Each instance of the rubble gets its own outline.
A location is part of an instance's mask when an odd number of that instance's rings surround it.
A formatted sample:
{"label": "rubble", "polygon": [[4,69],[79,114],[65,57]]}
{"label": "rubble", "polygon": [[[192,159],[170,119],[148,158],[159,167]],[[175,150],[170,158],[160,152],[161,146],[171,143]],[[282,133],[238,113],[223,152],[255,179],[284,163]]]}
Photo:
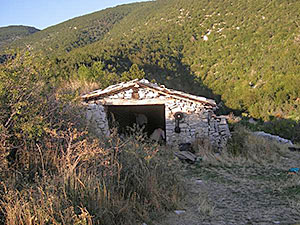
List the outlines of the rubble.
{"label": "rubble", "polygon": [[192,153],[188,151],[179,151],[181,152],[176,152],[175,155],[181,160],[186,161],[190,163],[192,163],[196,162],[197,158],[197,156]]}
{"label": "rubble", "polygon": [[291,141],[287,139],[285,139],[281,137],[267,133],[263,132],[264,131],[260,131],[258,132],[254,132],[255,135],[263,137],[268,139],[271,140],[275,141],[282,144],[287,144],[293,146],[293,145],[292,141]]}

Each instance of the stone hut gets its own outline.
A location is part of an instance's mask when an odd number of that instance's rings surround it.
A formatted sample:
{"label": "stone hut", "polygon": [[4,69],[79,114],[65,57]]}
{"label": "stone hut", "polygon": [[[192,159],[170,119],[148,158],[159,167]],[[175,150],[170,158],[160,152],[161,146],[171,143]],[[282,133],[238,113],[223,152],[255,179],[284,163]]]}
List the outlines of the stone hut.
{"label": "stone hut", "polygon": [[225,145],[230,135],[227,122],[225,117],[218,117],[213,113],[217,108],[216,102],[213,100],[166,88],[165,86],[152,83],[144,79],[142,80],[133,80],[128,82],[110,86],[103,90],[97,90],[82,96],[82,100],[88,106],[87,115],[88,121],[92,121],[98,133],[109,135],[111,120],[116,121],[121,130],[131,126],[136,122],[137,115],[144,115],[147,119],[145,130],[150,135],[155,129],[160,128],[164,130],[167,144],[174,145],[181,143],[185,143],[192,142],[198,138],[208,138],[213,146],[221,148]]}

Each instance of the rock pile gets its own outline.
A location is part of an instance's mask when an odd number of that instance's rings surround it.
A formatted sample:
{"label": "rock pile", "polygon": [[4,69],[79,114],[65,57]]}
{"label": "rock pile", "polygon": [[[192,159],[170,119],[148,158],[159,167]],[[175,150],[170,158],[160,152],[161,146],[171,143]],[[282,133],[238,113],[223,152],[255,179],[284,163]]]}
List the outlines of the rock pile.
{"label": "rock pile", "polygon": [[263,137],[268,139],[271,140],[275,141],[282,144],[287,144],[293,146],[293,144],[290,140],[286,139],[283,138],[278,136],[267,133],[260,131],[258,132],[254,132],[255,135]]}

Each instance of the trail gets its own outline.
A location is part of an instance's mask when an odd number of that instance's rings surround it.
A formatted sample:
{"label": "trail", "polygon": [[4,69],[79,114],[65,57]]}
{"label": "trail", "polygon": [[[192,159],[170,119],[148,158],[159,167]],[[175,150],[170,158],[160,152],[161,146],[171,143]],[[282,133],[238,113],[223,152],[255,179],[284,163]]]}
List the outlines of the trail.
{"label": "trail", "polygon": [[178,215],[173,212],[169,213],[166,217],[156,224],[167,225],[183,225],[214,224],[218,225],[251,224],[300,224],[300,175],[288,175],[287,170],[292,167],[300,167],[300,153],[286,151],[284,155],[281,155],[276,164],[269,164],[265,165],[261,164],[249,163],[243,164],[239,162],[229,165],[215,164],[213,165],[204,161],[196,165],[188,166],[183,172],[184,182],[187,184],[185,201],[179,209],[186,211]]}

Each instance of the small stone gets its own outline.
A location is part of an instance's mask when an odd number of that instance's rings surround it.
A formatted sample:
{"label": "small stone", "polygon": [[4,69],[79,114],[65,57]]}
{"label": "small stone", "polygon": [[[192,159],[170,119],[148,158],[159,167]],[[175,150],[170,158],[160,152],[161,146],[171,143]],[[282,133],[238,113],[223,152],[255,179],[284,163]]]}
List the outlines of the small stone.
{"label": "small stone", "polygon": [[203,180],[197,179],[195,183],[198,184],[202,184],[203,182]]}
{"label": "small stone", "polygon": [[186,211],[184,210],[175,210],[174,212],[178,215],[184,214]]}

